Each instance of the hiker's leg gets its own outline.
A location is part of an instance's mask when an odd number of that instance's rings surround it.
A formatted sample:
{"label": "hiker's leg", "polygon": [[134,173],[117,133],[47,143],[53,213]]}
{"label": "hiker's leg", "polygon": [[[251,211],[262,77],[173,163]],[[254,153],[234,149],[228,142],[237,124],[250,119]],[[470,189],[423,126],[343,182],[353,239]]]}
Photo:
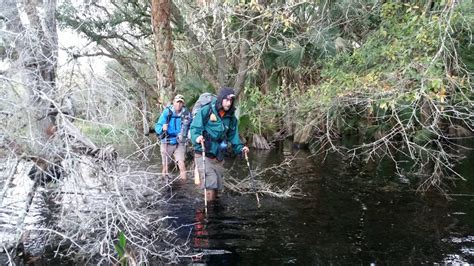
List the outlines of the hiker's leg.
{"label": "hiker's leg", "polygon": [[186,179],[186,170],[184,161],[178,161],[178,165],[180,172],[180,178],[184,180]]}
{"label": "hiker's leg", "polygon": [[204,189],[204,187],[203,182],[204,184],[203,177],[204,179],[203,172],[203,163],[202,156],[199,154],[195,154],[194,160],[195,166],[195,173],[199,178],[199,182],[196,183],[196,180],[195,183],[195,184],[200,185],[200,189]]}
{"label": "hiker's leg", "polygon": [[224,170],[223,165],[223,161],[218,161],[215,159],[210,159],[206,161],[206,183],[208,190],[208,201],[212,201],[216,200],[218,195],[218,191],[223,188],[222,175]]}
{"label": "hiker's leg", "polygon": [[[213,189],[218,189],[218,176],[217,176],[215,171],[214,168],[215,159],[211,159],[206,157],[206,162],[205,167],[206,165],[205,174],[205,183],[206,187],[208,190]],[[201,180],[202,182],[204,181],[202,180]]]}
{"label": "hiker's leg", "polygon": [[225,169],[223,165],[224,165],[224,161],[215,161],[213,165],[213,169],[217,178],[217,188],[215,194],[215,196],[216,200],[219,196],[219,191],[223,191],[224,187],[224,185],[223,174]]}
{"label": "hiker's leg", "polygon": [[169,158],[167,148],[168,144],[164,143],[161,143],[160,147],[160,151],[162,162],[162,173],[164,178],[167,173],[168,175],[168,164]]}
{"label": "hiker's leg", "polygon": [[186,178],[185,156],[185,154],[186,147],[182,144],[178,144],[178,145],[174,153],[175,159],[177,161],[179,170],[180,172],[180,178],[183,180],[187,179]]}
{"label": "hiker's leg", "polygon": [[209,202],[214,201],[216,200],[217,190],[215,189],[207,189],[207,201]]}
{"label": "hiker's leg", "polygon": [[201,183],[198,167],[195,161],[194,174],[194,181],[195,185],[200,185]]}
{"label": "hiker's leg", "polygon": [[[171,178],[171,181],[174,181],[175,179],[174,175],[173,178],[170,173],[170,171],[173,172],[176,167],[178,166],[178,162],[176,161],[176,157],[178,146],[177,144],[173,145],[168,145],[167,149],[168,157],[168,168],[167,166],[168,173],[168,177]],[[173,162],[174,166],[171,170],[169,170],[170,167],[169,167]],[[172,155],[174,155],[173,157],[172,159]]]}

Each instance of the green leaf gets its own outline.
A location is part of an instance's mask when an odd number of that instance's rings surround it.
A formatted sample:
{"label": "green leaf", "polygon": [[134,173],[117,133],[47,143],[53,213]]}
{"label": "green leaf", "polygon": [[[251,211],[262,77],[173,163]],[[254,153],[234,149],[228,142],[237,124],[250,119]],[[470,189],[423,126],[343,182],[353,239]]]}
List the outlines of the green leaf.
{"label": "green leaf", "polygon": [[114,245],[115,249],[118,254],[120,260],[124,255],[124,249],[118,245]]}
{"label": "green leaf", "polygon": [[442,80],[437,78],[438,79],[433,79],[431,83],[431,86],[432,90],[436,92],[441,88],[442,84]]}
{"label": "green leaf", "polygon": [[120,248],[121,246],[124,250],[126,246],[126,238],[124,234],[122,233],[124,232],[120,232],[119,235],[119,242]]}
{"label": "green leaf", "polygon": [[[301,65],[305,51],[305,47],[302,46],[297,43],[293,43],[291,46],[287,47],[279,45],[272,45],[274,46],[268,45],[271,52],[278,56],[278,57],[272,59],[271,65],[273,66],[275,61],[280,67],[290,67],[296,69]],[[267,58],[270,59],[270,55],[267,55]],[[267,64],[270,64],[270,61],[268,60]]]}

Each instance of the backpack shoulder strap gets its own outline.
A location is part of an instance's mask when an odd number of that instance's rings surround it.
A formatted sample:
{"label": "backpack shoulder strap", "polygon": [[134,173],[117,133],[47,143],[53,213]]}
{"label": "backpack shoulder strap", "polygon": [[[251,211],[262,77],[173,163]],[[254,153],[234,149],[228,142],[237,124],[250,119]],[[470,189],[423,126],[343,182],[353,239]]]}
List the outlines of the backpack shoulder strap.
{"label": "backpack shoulder strap", "polygon": [[166,107],[167,110],[168,108],[168,115],[166,120],[166,124],[169,124],[171,119],[173,115],[173,111],[172,111],[170,106]]}
{"label": "backpack shoulder strap", "polygon": [[203,107],[205,106],[209,106],[208,112],[207,113],[204,119],[204,121],[203,125],[206,125],[208,122],[210,118],[210,116],[212,112],[212,102],[209,102],[211,103],[207,103],[206,105],[203,105]]}

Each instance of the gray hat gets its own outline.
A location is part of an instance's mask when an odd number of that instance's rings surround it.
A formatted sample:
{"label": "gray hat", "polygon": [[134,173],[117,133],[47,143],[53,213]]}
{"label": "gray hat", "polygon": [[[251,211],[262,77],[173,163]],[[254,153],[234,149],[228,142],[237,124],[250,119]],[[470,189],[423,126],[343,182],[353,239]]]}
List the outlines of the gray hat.
{"label": "gray hat", "polygon": [[181,102],[185,103],[184,96],[180,94],[177,94],[174,98],[173,102],[177,102],[181,101]]}

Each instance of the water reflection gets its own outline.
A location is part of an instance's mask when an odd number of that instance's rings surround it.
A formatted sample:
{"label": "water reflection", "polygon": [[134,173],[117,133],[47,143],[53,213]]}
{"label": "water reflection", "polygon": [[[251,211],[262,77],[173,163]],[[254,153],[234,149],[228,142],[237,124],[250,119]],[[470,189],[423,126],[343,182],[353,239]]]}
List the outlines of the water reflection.
{"label": "water reflection", "polygon": [[[421,197],[408,189],[408,184],[399,181],[399,177],[393,174],[393,165],[386,163],[368,165],[364,162],[350,161],[333,154],[324,158],[316,157],[302,151],[295,153],[289,149],[278,153],[253,152],[252,163],[259,170],[293,156],[291,167],[277,173],[266,173],[257,177],[281,184],[298,181],[307,197],[300,199],[278,199],[266,197],[261,198],[262,207],[257,209],[254,195],[238,195],[228,192],[219,200],[219,208],[206,217],[201,210],[203,203],[197,190],[197,199],[189,196],[196,189],[190,184],[177,193],[189,195],[173,202],[173,206],[191,206],[183,208],[171,208],[173,214],[179,216],[176,225],[195,223],[191,231],[192,247],[196,253],[205,250],[226,250],[233,254],[209,254],[199,261],[212,264],[321,264],[340,263],[363,264],[415,264],[453,261],[453,254],[458,262],[474,262],[472,252],[474,245],[468,236],[473,235],[474,219],[465,219],[473,213],[470,199],[457,199],[450,201],[438,196]],[[227,163],[232,176],[247,176],[245,164],[237,159]],[[382,187],[372,178],[377,174],[388,186]],[[459,235],[461,244],[453,242],[452,235]],[[452,215],[454,209],[467,215]],[[188,230],[182,233],[183,239],[189,234]]]}
{"label": "water reflection", "polygon": [[195,216],[195,221],[193,239],[193,247],[197,249],[208,249],[209,247],[208,233],[206,229],[207,223],[206,225],[205,216],[205,211],[201,210],[197,210]]}

